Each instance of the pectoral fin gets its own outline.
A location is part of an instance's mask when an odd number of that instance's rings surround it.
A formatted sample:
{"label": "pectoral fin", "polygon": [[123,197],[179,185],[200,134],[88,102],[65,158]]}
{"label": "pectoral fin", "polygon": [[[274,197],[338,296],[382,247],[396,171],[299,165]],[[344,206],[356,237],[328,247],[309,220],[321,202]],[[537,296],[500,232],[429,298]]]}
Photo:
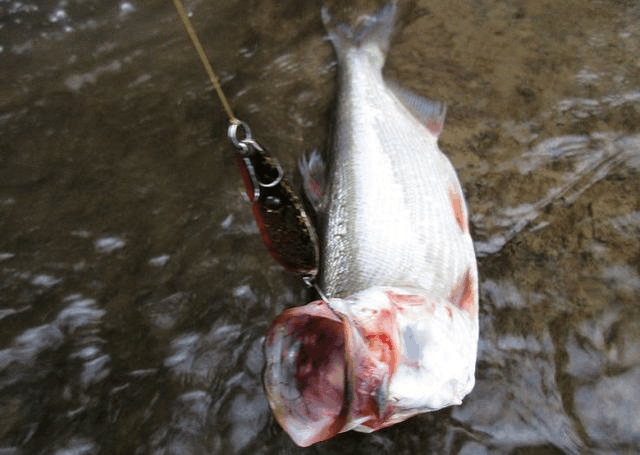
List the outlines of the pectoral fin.
{"label": "pectoral fin", "polygon": [[317,149],[313,149],[312,151],[302,156],[298,163],[299,170],[303,180],[303,187],[305,194],[313,209],[317,212],[321,211],[323,207],[325,184],[325,179],[326,173],[325,164],[321,155]]}

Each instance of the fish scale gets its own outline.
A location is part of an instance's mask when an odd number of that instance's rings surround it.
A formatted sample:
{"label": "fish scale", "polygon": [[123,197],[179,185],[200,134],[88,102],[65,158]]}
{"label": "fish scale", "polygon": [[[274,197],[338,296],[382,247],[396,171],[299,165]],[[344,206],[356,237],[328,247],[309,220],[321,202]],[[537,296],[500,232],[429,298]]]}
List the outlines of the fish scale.
{"label": "fish scale", "polygon": [[371,55],[354,48],[343,61],[347,68],[341,78],[337,120],[338,128],[329,186],[321,285],[328,296],[340,296],[365,289],[373,285],[417,285],[443,297],[468,266],[475,262],[471,238],[456,225],[447,190],[452,186],[462,195],[453,167],[437,147],[436,137],[420,124],[387,88],[376,61],[371,61]]}

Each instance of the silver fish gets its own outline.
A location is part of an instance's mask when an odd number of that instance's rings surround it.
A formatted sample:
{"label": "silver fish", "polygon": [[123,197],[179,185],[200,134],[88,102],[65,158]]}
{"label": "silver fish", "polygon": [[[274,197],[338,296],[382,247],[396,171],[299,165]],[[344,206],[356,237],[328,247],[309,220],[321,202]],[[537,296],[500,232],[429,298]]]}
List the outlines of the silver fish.
{"label": "silver fish", "polygon": [[322,17],[338,58],[339,88],[337,111],[337,132],[326,185],[322,183],[323,163],[317,153],[302,161],[301,168],[308,196],[318,212],[323,228],[319,285],[326,295],[325,299],[286,311],[273,323],[266,340],[265,390],[276,419],[298,445],[307,446],[351,429],[368,432],[397,423],[413,415],[460,403],[473,387],[478,337],[478,287],[477,268],[462,189],[453,167],[436,142],[444,121],[444,108],[384,81],[382,71],[396,12],[396,4],[389,4],[367,19],[358,31],[334,22],[325,8]]}

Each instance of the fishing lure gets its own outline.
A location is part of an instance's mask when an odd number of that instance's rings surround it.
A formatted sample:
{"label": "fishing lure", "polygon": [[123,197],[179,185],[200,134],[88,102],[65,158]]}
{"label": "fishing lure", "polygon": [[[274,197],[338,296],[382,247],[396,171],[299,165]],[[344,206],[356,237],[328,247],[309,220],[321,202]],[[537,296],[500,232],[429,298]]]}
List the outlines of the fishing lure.
{"label": "fishing lure", "polygon": [[229,118],[228,137],[236,149],[237,159],[248,196],[253,205],[252,210],[263,240],[271,256],[288,271],[302,275],[307,284],[312,283],[318,271],[319,257],[318,237],[300,199],[285,177],[283,170],[277,159],[253,138],[249,126],[235,117],[209,62],[184,8],[180,0],[173,0],[175,6],[186,30],[204,66]]}
{"label": "fishing lure", "polygon": [[[228,131],[229,138],[237,150],[237,159],[249,199],[253,204],[253,213],[263,240],[271,256],[289,272],[296,273],[312,279],[316,276],[318,269],[318,241],[316,233],[300,200],[285,177],[282,168],[276,158],[255,141],[247,124],[236,120],[231,122]],[[245,134],[242,140],[237,139],[240,127]]]}

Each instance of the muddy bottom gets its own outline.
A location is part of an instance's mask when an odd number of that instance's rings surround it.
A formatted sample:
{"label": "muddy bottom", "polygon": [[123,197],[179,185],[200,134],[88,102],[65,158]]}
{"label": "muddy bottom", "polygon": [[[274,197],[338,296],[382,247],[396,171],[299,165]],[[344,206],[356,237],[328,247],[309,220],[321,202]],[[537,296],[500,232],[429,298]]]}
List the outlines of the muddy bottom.
{"label": "muddy bottom", "polygon": [[[427,97],[448,103],[448,118],[439,143],[457,169],[468,200],[480,274],[480,338],[476,387],[462,405],[422,416],[372,434],[347,433],[307,449],[297,448],[273,420],[261,384],[263,337],[270,322],[286,308],[310,300],[301,281],[283,271],[268,255],[255,225],[226,131],[227,119],[169,1],[8,1],[0,2],[0,444],[1,454],[219,454],[416,454],[631,454],[640,452],[640,178],[640,6],[632,1],[401,1],[401,17],[385,71],[388,77]],[[250,124],[256,137],[275,153],[292,176],[300,153],[325,146],[330,133],[335,92],[335,56],[324,36],[319,1],[192,1],[186,5],[237,116]],[[336,15],[350,19],[375,9],[375,2],[357,1],[346,6],[332,3]]]}

